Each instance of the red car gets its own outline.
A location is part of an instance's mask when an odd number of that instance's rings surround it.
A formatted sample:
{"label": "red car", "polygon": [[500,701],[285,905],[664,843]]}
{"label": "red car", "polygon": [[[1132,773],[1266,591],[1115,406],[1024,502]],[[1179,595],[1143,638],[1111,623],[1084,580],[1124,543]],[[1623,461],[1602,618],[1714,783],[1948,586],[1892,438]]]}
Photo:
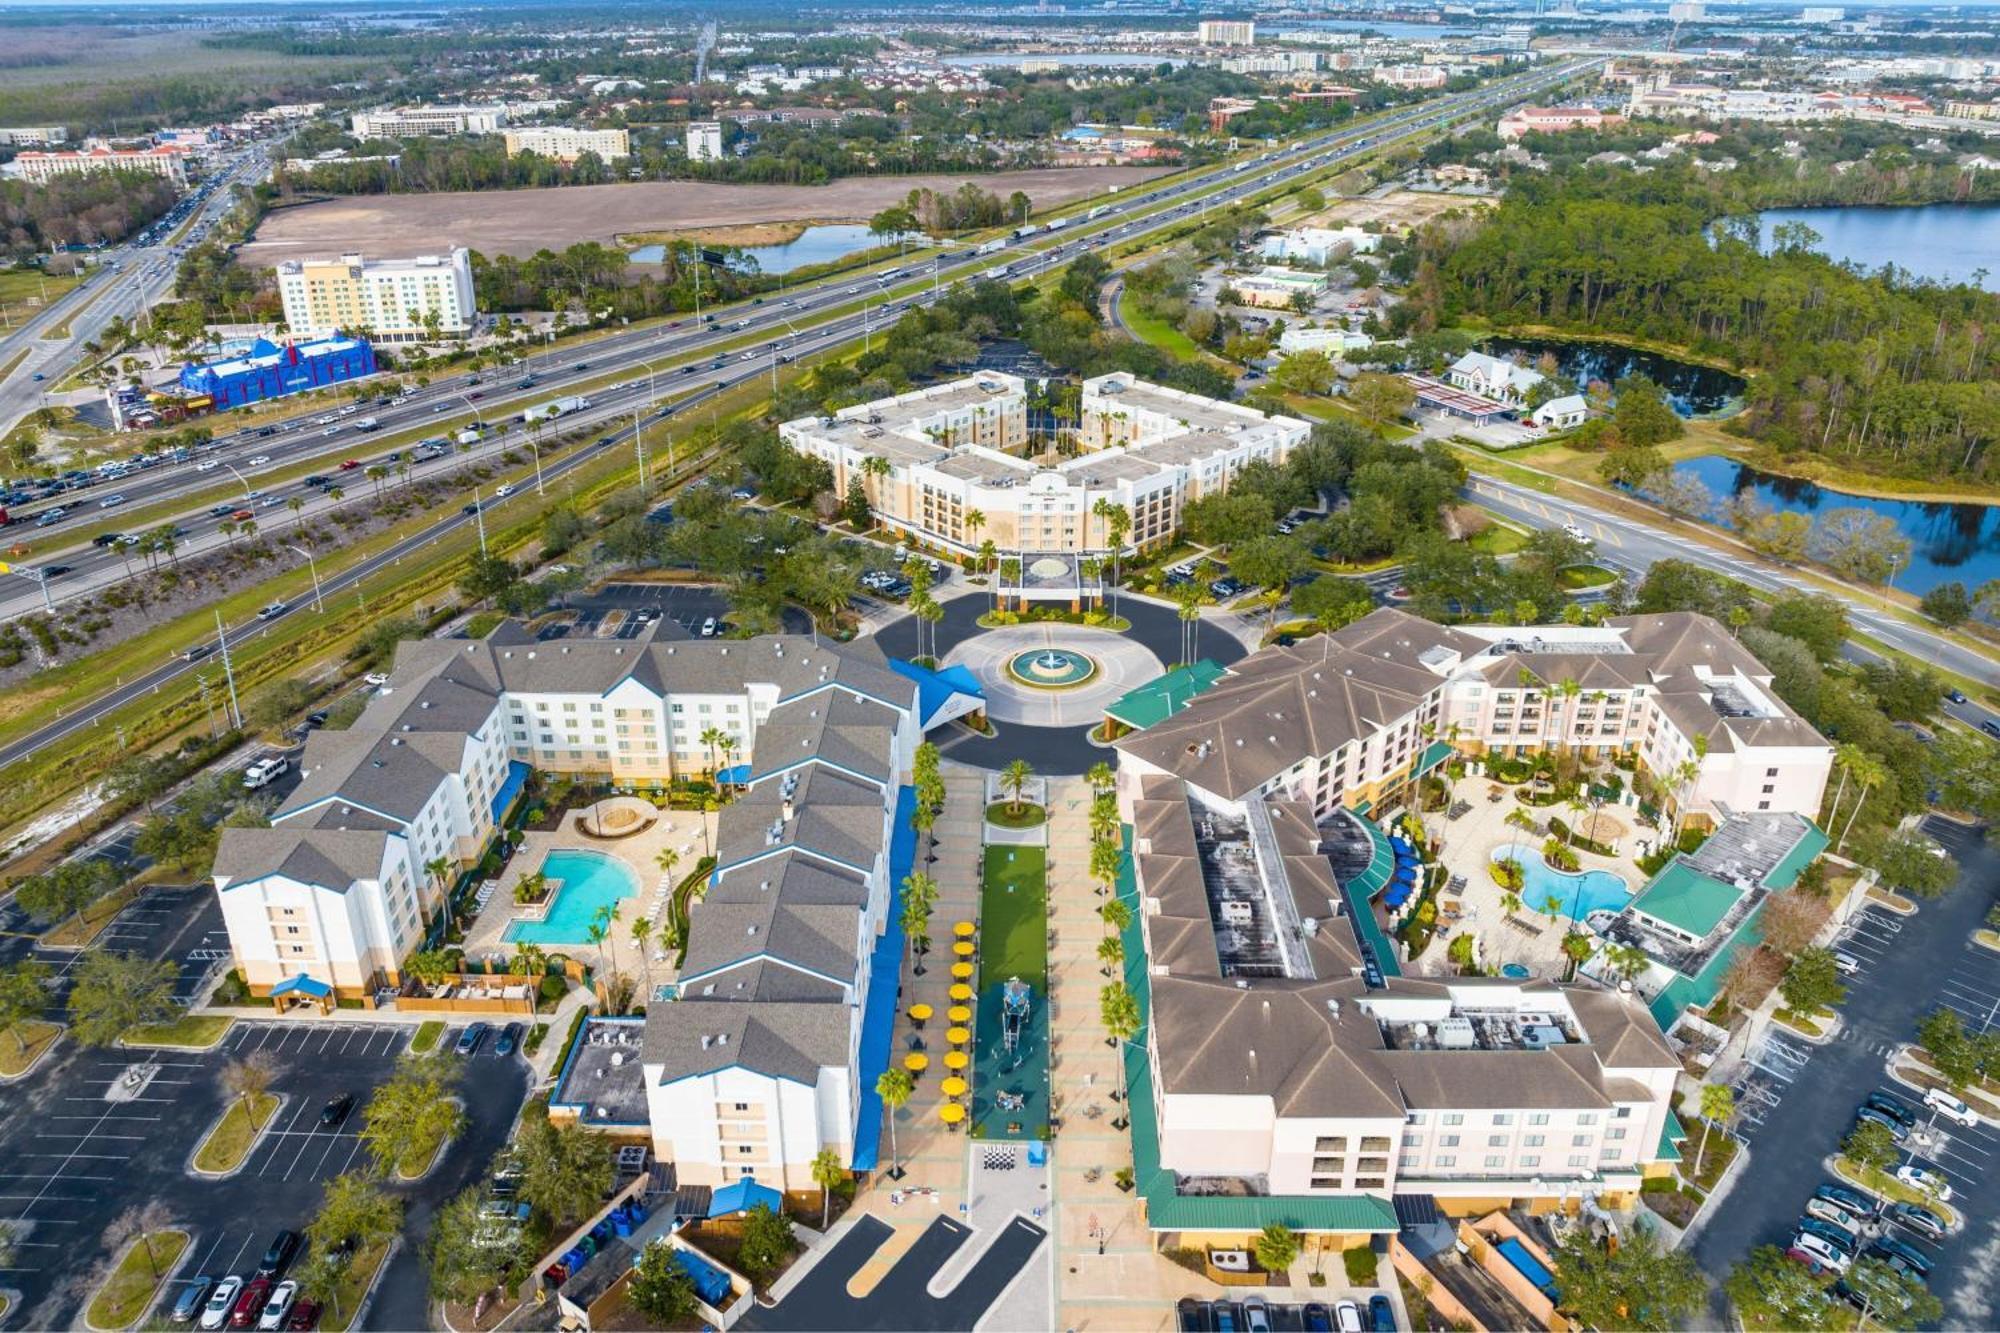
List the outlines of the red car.
{"label": "red car", "polygon": [[256,1323],[268,1300],[273,1284],[272,1279],[258,1276],[245,1285],[231,1309],[228,1322],[230,1327],[239,1329],[250,1328]]}
{"label": "red car", "polygon": [[229,515],[231,519],[237,521],[244,521],[254,519],[254,512],[247,508],[242,508],[234,511]]}
{"label": "red car", "polygon": [[339,469],[344,471],[359,468],[361,465],[358,460],[352,459],[347,459],[339,464]]}
{"label": "red car", "polygon": [[321,1306],[315,1302],[302,1300],[295,1303],[285,1325],[286,1330],[301,1331],[316,1329],[321,1313]]}

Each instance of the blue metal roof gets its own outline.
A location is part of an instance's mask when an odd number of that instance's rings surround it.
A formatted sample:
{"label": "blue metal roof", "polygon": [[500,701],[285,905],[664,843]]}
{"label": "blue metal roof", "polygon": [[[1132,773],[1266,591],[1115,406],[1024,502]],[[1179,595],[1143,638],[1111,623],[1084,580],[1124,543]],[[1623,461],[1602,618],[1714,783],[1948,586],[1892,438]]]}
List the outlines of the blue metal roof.
{"label": "blue metal roof", "polygon": [[758,1183],[754,1178],[745,1177],[713,1190],[708,1216],[712,1219],[754,1210],[760,1204],[768,1207],[774,1212],[782,1212],[783,1196],[777,1189]]}
{"label": "blue metal roof", "polygon": [[269,994],[274,998],[282,998],[288,995],[297,994],[316,999],[325,999],[333,993],[332,986],[303,973],[275,984]]}

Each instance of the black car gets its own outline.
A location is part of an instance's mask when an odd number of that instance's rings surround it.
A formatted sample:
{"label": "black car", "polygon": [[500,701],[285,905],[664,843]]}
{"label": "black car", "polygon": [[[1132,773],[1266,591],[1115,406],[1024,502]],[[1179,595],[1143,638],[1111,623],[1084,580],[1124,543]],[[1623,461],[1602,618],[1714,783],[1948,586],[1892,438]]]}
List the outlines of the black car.
{"label": "black car", "polygon": [[1864,1100],[1864,1107],[1871,1108],[1898,1122],[1907,1129],[1914,1128],[1918,1121],[1918,1115],[1914,1109],[1896,1097],[1880,1091],[1870,1093]]}
{"label": "black car", "polygon": [[1910,1131],[1900,1120],[1872,1105],[1864,1105],[1855,1112],[1855,1124],[1857,1128],[1866,1123],[1878,1124],[1887,1130],[1895,1143],[1902,1144]]}
{"label": "black car", "polygon": [[493,1053],[498,1057],[505,1057],[514,1053],[522,1032],[522,1024],[518,1022],[510,1022],[501,1029]]}
{"label": "black car", "polygon": [[42,575],[46,578],[58,577],[73,572],[74,567],[68,564],[54,563],[42,567]]}
{"label": "black car", "polygon": [[458,1055],[468,1057],[475,1054],[489,1029],[489,1025],[481,1020],[470,1024],[463,1030],[455,1048]]}
{"label": "black car", "polygon": [[206,1275],[198,1275],[185,1280],[168,1313],[169,1320],[175,1324],[187,1325],[195,1322],[215,1285],[216,1279]]}
{"label": "black car", "polygon": [[123,534],[113,532],[99,534],[92,539],[93,546],[101,549],[111,547],[123,539]]}
{"label": "black car", "polygon": [[301,1238],[298,1233],[284,1228],[277,1233],[261,1259],[257,1272],[257,1276],[275,1280],[287,1268],[299,1249]]}
{"label": "black car", "polygon": [[1921,1280],[1928,1277],[1934,1261],[1930,1255],[1910,1244],[1893,1236],[1885,1235],[1876,1239],[1866,1252],[1867,1257],[1878,1259],[1892,1265],[1901,1264]]}
{"label": "black car", "polygon": [[330,1100],[323,1106],[319,1119],[321,1127],[331,1129],[339,1127],[351,1112],[356,1100],[352,1093],[342,1093]]}
{"label": "black car", "polygon": [[478,502],[473,502],[462,507],[461,513],[466,516],[472,516],[478,514],[481,506]]}

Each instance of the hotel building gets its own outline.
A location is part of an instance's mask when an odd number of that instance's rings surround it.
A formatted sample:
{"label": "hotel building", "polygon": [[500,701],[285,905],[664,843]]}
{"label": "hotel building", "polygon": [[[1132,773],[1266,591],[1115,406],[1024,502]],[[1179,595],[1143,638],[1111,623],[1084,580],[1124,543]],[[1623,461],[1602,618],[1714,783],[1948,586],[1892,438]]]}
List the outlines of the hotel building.
{"label": "hotel building", "polygon": [[96,173],[120,170],[141,172],[160,176],[178,185],[185,184],[189,150],[182,145],[158,144],[144,149],[119,149],[98,145],[79,151],[25,151],[16,156],[11,164],[20,178],[33,184],[44,184],[58,176]]}
{"label": "hotel building", "polygon": [[508,110],[503,104],[484,105],[447,105],[413,106],[353,113],[350,120],[352,134],[359,139],[429,136],[433,137],[498,132],[508,124]]}
{"label": "hotel building", "polygon": [[370,260],[355,252],[333,259],[284,260],[276,267],[285,320],[293,336],[322,337],[338,332],[363,332],[375,342],[406,343],[466,335],[476,324],[475,288],[468,250],[461,246],[445,254],[393,260]]}
{"label": "hotel building", "polygon": [[586,129],[567,127],[528,127],[504,131],[504,139],[509,157],[526,152],[570,164],[587,153],[595,154],[606,162],[629,156],[629,135],[625,129]]}

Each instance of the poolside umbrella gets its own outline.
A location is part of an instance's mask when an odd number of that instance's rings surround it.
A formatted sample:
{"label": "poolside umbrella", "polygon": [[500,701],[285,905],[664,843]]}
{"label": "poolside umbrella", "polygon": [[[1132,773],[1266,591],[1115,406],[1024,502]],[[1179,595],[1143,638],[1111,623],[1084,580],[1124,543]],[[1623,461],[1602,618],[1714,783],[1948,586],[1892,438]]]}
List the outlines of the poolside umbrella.
{"label": "poolside umbrella", "polygon": [[973,997],[973,992],[969,986],[961,983],[950,986],[949,998],[956,1004],[962,1005],[968,1003]]}
{"label": "poolside umbrella", "polygon": [[956,1026],[962,1026],[971,1022],[972,1012],[968,1006],[955,1004],[947,1010],[947,1018],[950,1023]]}
{"label": "poolside umbrella", "polygon": [[905,1056],[904,1063],[906,1069],[913,1074],[921,1074],[928,1066],[929,1060],[927,1055],[922,1052],[912,1052]]}
{"label": "poolside umbrella", "polygon": [[930,1019],[933,1015],[932,1007],[925,1003],[912,1004],[908,1012],[913,1024],[917,1029],[921,1030],[926,1021]]}
{"label": "poolside umbrella", "polygon": [[955,924],[953,932],[956,937],[963,938],[969,938],[976,933],[976,928],[973,922],[967,921],[960,921]]}
{"label": "poolside umbrella", "polygon": [[957,1097],[965,1095],[969,1089],[969,1085],[963,1078],[956,1075],[949,1075],[940,1083],[940,1092],[947,1097]]}
{"label": "poolside umbrella", "polygon": [[970,1033],[968,1029],[956,1026],[948,1029],[946,1036],[949,1042],[955,1045],[962,1045],[970,1040]]}
{"label": "poolside umbrella", "polygon": [[940,1119],[946,1124],[954,1128],[965,1119],[966,1113],[964,1106],[955,1102],[948,1102],[940,1105],[938,1112]]}
{"label": "poolside umbrella", "polygon": [[954,1072],[961,1072],[970,1064],[970,1058],[963,1050],[953,1050],[946,1053],[943,1057],[943,1062],[946,1068]]}
{"label": "poolside umbrella", "polygon": [[951,964],[951,974],[954,979],[962,982],[969,979],[974,974],[974,966],[969,962],[962,961]]}
{"label": "poolside umbrella", "polygon": [[976,947],[971,940],[958,940],[953,945],[953,953],[960,958],[970,958],[976,952]]}

